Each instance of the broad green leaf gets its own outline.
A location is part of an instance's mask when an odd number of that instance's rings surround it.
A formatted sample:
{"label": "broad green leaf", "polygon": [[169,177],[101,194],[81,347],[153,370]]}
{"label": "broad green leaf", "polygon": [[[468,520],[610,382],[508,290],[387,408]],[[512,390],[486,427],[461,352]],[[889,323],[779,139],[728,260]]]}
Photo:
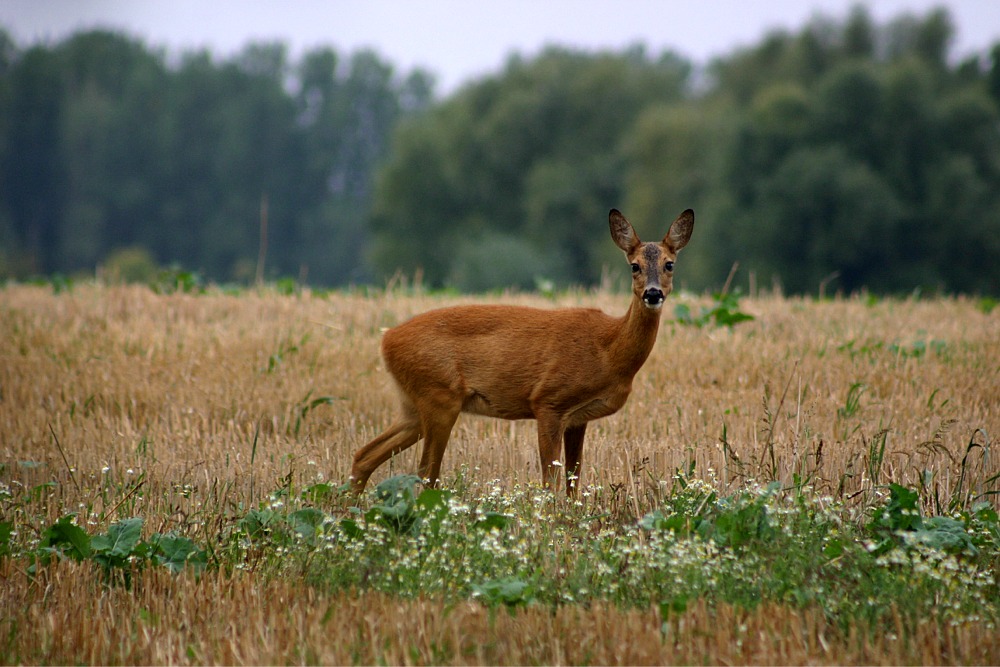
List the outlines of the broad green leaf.
{"label": "broad green leaf", "polygon": [[151,541],[156,545],[153,558],[157,564],[163,565],[173,572],[178,572],[188,565],[198,571],[204,570],[207,565],[207,556],[205,551],[198,548],[190,538],[169,533],[162,535],[155,535]]}
{"label": "broad green leaf", "polygon": [[365,532],[357,523],[357,522],[351,519],[342,519],[339,524],[341,529],[348,538],[353,539],[359,539],[363,538]]}
{"label": "broad green leaf", "polygon": [[4,520],[3,522],[0,522],[0,556],[5,556],[11,554],[11,537],[13,529],[13,524]]}
{"label": "broad green leaf", "polygon": [[429,488],[423,490],[416,499],[415,505],[420,513],[426,515],[447,508],[447,502],[451,494],[442,490]]}
{"label": "broad green leaf", "polygon": [[321,482],[306,488],[302,493],[302,497],[312,502],[320,502],[332,496],[336,489],[332,484]]}
{"label": "broad green leaf", "polygon": [[510,516],[496,512],[486,512],[480,519],[475,522],[474,526],[475,528],[489,531],[493,529],[502,530],[506,529],[510,523]]}
{"label": "broad green leaf", "polygon": [[289,524],[296,533],[305,538],[310,539],[314,539],[327,516],[321,511],[315,508],[304,508],[294,512],[288,516],[288,520]]}
{"label": "broad green leaf", "polygon": [[953,518],[941,516],[935,516],[924,521],[921,528],[914,534],[914,539],[932,548],[951,553],[964,553],[975,556],[978,552],[965,528],[963,523]]}
{"label": "broad green leaf", "polygon": [[82,560],[91,556],[92,540],[82,528],[72,523],[75,515],[69,514],[63,516],[48,528],[44,533],[40,546],[44,548],[51,547],[76,560]]}
{"label": "broad green leaf", "polygon": [[142,518],[134,516],[111,525],[106,534],[95,536],[91,541],[91,549],[97,554],[122,558],[131,555],[141,538]]}
{"label": "broad green leaf", "polygon": [[416,475],[396,475],[385,480],[376,486],[375,493],[377,499],[384,502],[387,501],[395,502],[401,499],[408,499],[411,503],[416,496],[415,487],[421,480]]}
{"label": "broad green leaf", "polygon": [[263,538],[275,519],[275,514],[270,510],[250,510],[238,523],[239,528],[245,532],[249,538],[253,540]]}
{"label": "broad green leaf", "polygon": [[533,591],[530,583],[514,577],[504,577],[504,578],[473,585],[473,590],[487,602],[492,604],[501,603],[510,606],[531,602]]}

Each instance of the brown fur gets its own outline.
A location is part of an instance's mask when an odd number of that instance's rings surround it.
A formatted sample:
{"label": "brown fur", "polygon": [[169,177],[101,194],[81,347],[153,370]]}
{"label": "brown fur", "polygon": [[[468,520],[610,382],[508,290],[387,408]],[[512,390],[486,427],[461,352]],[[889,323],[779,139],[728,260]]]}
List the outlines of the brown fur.
{"label": "brown fur", "polygon": [[537,419],[539,449],[546,485],[556,487],[560,444],[564,446],[568,493],[572,493],[579,470],[587,422],[615,413],[626,403],[634,377],[652,350],[658,330],[662,301],[672,290],[672,261],[690,238],[694,219],[690,210],[680,214],[661,243],[642,243],[627,220],[615,209],[609,215],[612,237],[626,255],[633,268],[633,297],[626,315],[616,319],[594,309],[568,309],[548,310],[510,306],[461,306],[428,311],[387,332],[382,340],[382,356],[400,391],[403,412],[395,424],[356,452],[351,475],[354,492],[360,493],[377,466],[416,443],[421,437],[425,439],[418,474],[432,484],[438,481],[442,459],[452,429],[461,411],[505,419]]}

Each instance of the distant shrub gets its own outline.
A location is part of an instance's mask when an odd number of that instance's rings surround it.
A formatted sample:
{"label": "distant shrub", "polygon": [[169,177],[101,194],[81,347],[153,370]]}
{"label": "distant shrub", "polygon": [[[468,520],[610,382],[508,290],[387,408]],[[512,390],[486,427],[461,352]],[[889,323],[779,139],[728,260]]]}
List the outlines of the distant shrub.
{"label": "distant shrub", "polygon": [[565,274],[565,264],[560,257],[544,253],[528,241],[511,236],[489,233],[475,240],[466,241],[459,246],[452,262],[446,283],[462,292],[481,292],[504,288],[515,288],[523,290],[535,289],[537,279],[547,279],[560,283]]}
{"label": "distant shrub", "polygon": [[143,247],[137,246],[131,246],[114,250],[106,258],[103,264],[103,271],[106,281],[117,283],[151,283],[159,276],[160,269],[151,253]]}

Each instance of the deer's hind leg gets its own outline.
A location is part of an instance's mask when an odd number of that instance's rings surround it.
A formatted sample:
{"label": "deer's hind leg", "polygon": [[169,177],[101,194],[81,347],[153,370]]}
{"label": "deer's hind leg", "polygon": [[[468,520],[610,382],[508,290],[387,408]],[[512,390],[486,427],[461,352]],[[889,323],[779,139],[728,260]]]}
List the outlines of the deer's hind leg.
{"label": "deer's hind leg", "polygon": [[451,432],[462,409],[462,394],[449,389],[436,392],[432,390],[425,393],[421,398],[419,406],[421,429],[424,436],[423,448],[418,471],[419,476],[431,486],[436,486],[440,478],[440,471],[444,453],[449,441]]}
{"label": "deer's hind leg", "polygon": [[405,404],[403,415],[386,430],[356,452],[351,472],[351,491],[356,495],[360,494],[372,473],[382,464],[393,456],[407,449],[417,442],[421,436],[421,425],[419,417],[410,404]]}

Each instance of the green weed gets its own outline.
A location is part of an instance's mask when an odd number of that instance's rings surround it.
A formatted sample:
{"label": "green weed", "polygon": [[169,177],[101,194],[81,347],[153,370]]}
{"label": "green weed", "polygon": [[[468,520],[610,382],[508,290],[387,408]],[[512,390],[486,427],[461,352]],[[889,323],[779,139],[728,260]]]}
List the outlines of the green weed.
{"label": "green weed", "polygon": [[[384,480],[356,506],[346,507],[335,486],[321,482],[297,490],[288,479],[261,504],[194,537],[174,532],[143,537],[143,519],[135,516],[111,524],[102,532],[90,534],[68,513],[44,528],[34,543],[19,523],[0,523],[0,557],[25,560],[32,574],[58,558],[93,563],[114,583],[128,585],[136,569],[161,566],[176,572],[216,568],[249,570],[264,578],[294,576],[325,590],[370,590],[407,598],[427,596],[453,601],[477,600],[492,610],[603,601],[625,608],[659,607],[663,620],[680,613],[695,601],[752,608],[767,602],[820,609],[846,630],[861,620],[869,627],[935,613],[951,623],[974,617],[1000,619],[1000,592],[993,572],[1000,556],[1000,520],[989,498],[997,483],[986,481],[969,503],[946,515],[930,513],[921,489],[879,482],[885,438],[877,434],[868,441],[873,489],[862,512],[815,493],[800,478],[790,487],[748,481],[732,493],[720,494],[716,483],[698,479],[693,466],[674,475],[671,487],[641,517],[608,510],[619,492],[589,485],[581,489],[579,500],[567,501],[539,487],[464,480],[445,488],[425,488],[417,477],[404,474]],[[26,491],[19,499],[8,493],[5,503],[25,509],[33,502]],[[968,498],[967,481],[952,491]],[[987,444],[974,440],[973,455]]]}
{"label": "green weed", "polygon": [[674,311],[675,321],[683,325],[694,326],[700,328],[710,324],[720,327],[725,326],[731,328],[738,323],[755,320],[754,316],[739,310],[740,295],[738,291],[732,292],[719,292],[712,295],[713,305],[700,307],[698,314],[694,314],[688,304],[681,303],[676,305]]}
{"label": "green weed", "polygon": [[[133,517],[111,524],[106,532],[92,536],[75,523],[76,514],[66,514],[45,529],[38,546],[21,555],[29,561],[28,572],[34,574],[55,560],[67,558],[80,562],[91,561],[100,566],[112,581],[129,582],[133,570],[151,563],[177,572],[187,567],[201,572],[208,564],[207,551],[197,546],[190,538],[171,533],[164,534],[156,533],[147,540],[142,539],[143,518]],[[3,544],[8,554],[12,554],[9,531]]]}
{"label": "green weed", "polygon": [[861,357],[873,360],[883,353],[898,360],[918,359],[926,356],[929,351],[940,357],[946,358],[950,350],[945,340],[918,338],[908,343],[902,343],[898,341],[887,342],[875,340],[869,340],[859,344],[857,340],[852,339],[838,346],[837,350],[848,355],[852,358]]}
{"label": "green weed", "polygon": [[277,350],[268,357],[267,366],[259,371],[263,374],[269,374],[273,373],[279,368],[286,358],[299,352],[302,347],[309,341],[310,336],[307,332],[297,342],[287,338],[279,342]]}
{"label": "green weed", "polygon": [[294,425],[291,430],[291,434],[295,437],[298,437],[302,424],[310,413],[318,407],[324,405],[331,405],[339,399],[329,396],[312,397],[312,390],[310,390],[305,397],[295,404],[294,409]]}
{"label": "green weed", "polygon": [[155,281],[149,286],[158,294],[172,294],[176,293],[189,294],[205,294],[207,289],[204,279],[199,272],[189,271],[175,265],[160,272]]}
{"label": "green weed", "polygon": [[867,387],[864,383],[856,382],[851,384],[848,390],[844,405],[837,409],[838,423],[841,427],[840,436],[841,440],[845,442],[861,428],[861,424],[855,424],[853,429],[849,429],[847,422],[857,415],[861,406],[861,398]]}
{"label": "green weed", "polygon": [[530,603],[534,600],[534,593],[531,583],[516,577],[503,577],[503,578],[478,584],[472,584],[472,595],[476,597],[491,608],[495,608],[502,603],[513,615],[513,609],[518,606]]}
{"label": "green weed", "polygon": [[976,305],[978,311],[986,315],[990,315],[992,312],[1000,302],[995,298],[986,296],[979,299]]}

